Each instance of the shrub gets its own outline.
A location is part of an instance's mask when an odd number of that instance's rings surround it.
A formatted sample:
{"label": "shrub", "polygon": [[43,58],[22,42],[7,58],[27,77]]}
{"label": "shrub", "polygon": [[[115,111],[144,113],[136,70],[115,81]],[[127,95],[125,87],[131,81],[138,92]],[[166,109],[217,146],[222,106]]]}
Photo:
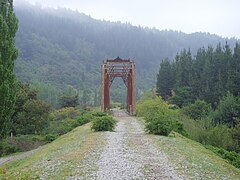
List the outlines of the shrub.
{"label": "shrub", "polygon": [[91,129],[95,131],[113,131],[114,128],[116,124],[116,120],[114,119],[110,116],[102,116],[104,117],[99,117],[95,118],[92,122],[92,126]]}
{"label": "shrub", "polygon": [[174,112],[173,110],[169,109],[169,108],[168,104],[161,99],[161,97],[156,97],[153,99],[147,99],[142,101],[138,103],[137,110],[137,114],[144,117],[146,123],[145,128],[146,131],[150,133],[161,135],[165,135],[166,136],[173,130],[180,133],[184,135],[186,135],[186,133],[183,127],[183,124],[175,119]]}
{"label": "shrub", "polygon": [[150,119],[152,120],[148,120],[145,127],[146,131],[150,133],[161,135],[168,136],[171,131],[173,130],[172,126],[171,121],[166,120],[154,119]]}
{"label": "shrub", "polygon": [[80,115],[80,111],[79,110],[72,107],[65,107],[67,108],[62,108],[58,110],[53,111],[51,114],[51,118],[54,120],[62,120],[68,118],[75,118]]}
{"label": "shrub", "polygon": [[79,126],[79,123],[77,119],[73,119],[67,118],[67,119],[55,121],[51,121],[49,125],[43,132],[45,134],[50,134],[57,135],[57,136],[65,134],[73,129],[78,126]]}
{"label": "shrub", "polygon": [[238,124],[238,125],[234,127],[232,132],[233,134],[233,138],[235,142],[236,146],[234,150],[237,152],[240,152],[240,124]]}
{"label": "shrub", "polygon": [[0,142],[0,156],[3,156],[17,152],[19,152],[19,149],[16,145],[10,144],[5,140],[4,140]]}
{"label": "shrub", "polygon": [[46,141],[44,136],[36,135],[21,135],[19,136],[9,137],[5,139],[3,139],[0,143],[0,156],[11,154],[17,152],[27,151],[38,147],[44,144],[46,144]]}
{"label": "shrub", "polygon": [[212,129],[208,132],[208,135],[207,144],[210,145],[217,147],[221,147],[225,149],[232,149],[234,146],[234,141],[233,141],[231,129],[230,129],[225,125],[218,125]]}
{"label": "shrub", "polygon": [[81,125],[88,123],[94,119],[95,117],[90,113],[86,113],[84,114],[77,119],[77,120],[80,126]]}
{"label": "shrub", "polygon": [[226,159],[229,163],[238,168],[240,168],[240,155],[238,153],[234,152],[230,152],[222,148],[212,147],[214,146],[206,146],[206,148],[212,151],[216,154],[224,159]]}
{"label": "shrub", "polygon": [[209,114],[211,110],[211,105],[202,100],[197,100],[192,104],[190,104],[182,108],[183,113],[187,115],[193,119],[201,119],[207,117],[208,113]]}
{"label": "shrub", "polygon": [[237,124],[240,120],[240,99],[235,97],[230,93],[227,93],[227,95],[221,99],[221,100],[214,114],[214,120],[216,124],[219,123],[224,123],[228,125],[229,127],[233,127],[237,125]]}
{"label": "shrub", "polygon": [[45,140],[48,142],[51,142],[57,139],[58,135],[54,134],[48,134],[45,136]]}
{"label": "shrub", "polygon": [[92,115],[96,117],[100,117],[107,116],[109,114],[105,112],[95,111],[97,112],[93,112]]}
{"label": "shrub", "polygon": [[194,140],[203,144],[205,144],[207,143],[208,135],[209,130],[213,128],[212,120],[210,118],[206,118],[199,120],[194,120],[179,111],[175,111],[175,116],[174,118],[179,120],[179,121],[183,123],[184,130],[186,130],[186,133],[189,138]]}
{"label": "shrub", "polygon": [[173,131],[177,132],[185,136],[188,136],[187,132],[185,131],[183,123],[179,121],[175,120],[173,121],[172,122],[172,127]]}

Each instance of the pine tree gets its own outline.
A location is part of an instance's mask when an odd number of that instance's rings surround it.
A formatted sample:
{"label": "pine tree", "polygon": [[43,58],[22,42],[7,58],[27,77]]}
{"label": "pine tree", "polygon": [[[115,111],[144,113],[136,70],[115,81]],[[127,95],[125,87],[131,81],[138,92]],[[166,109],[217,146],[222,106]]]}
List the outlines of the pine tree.
{"label": "pine tree", "polygon": [[171,95],[171,89],[172,91],[175,83],[175,75],[173,67],[173,65],[171,64],[169,59],[164,59],[160,65],[160,67],[159,72],[157,76],[157,94],[163,97],[164,100],[167,100]]}
{"label": "pine tree", "polygon": [[14,67],[14,62],[18,56],[18,52],[15,46],[15,37],[18,27],[18,21],[14,13],[13,6],[13,0],[0,0],[0,138],[5,137],[9,132],[11,127],[12,121],[11,123],[11,118],[14,112],[14,108],[16,96],[16,88],[17,90],[16,82],[16,78],[13,71]]}
{"label": "pine tree", "polygon": [[233,95],[238,96],[240,95],[239,88],[240,90],[240,44],[236,43],[236,45],[234,49],[233,57],[233,61],[231,65],[231,77],[230,75],[231,81],[231,86],[229,88],[230,92],[234,93],[233,94]]}
{"label": "pine tree", "polygon": [[188,52],[185,48],[180,54],[181,55],[177,55],[175,59],[176,59],[176,86],[179,87],[190,86],[192,82],[192,65],[193,61],[192,60],[192,56],[190,50]]}

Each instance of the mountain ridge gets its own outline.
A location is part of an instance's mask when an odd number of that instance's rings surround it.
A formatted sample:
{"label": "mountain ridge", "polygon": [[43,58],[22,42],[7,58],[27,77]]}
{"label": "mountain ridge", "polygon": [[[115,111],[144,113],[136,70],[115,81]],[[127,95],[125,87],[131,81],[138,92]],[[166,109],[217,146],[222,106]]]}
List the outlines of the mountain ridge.
{"label": "mountain ridge", "polygon": [[[65,89],[69,85],[78,90],[90,89],[92,91],[101,87],[101,70],[100,66],[103,60],[119,56],[123,58],[130,58],[134,60],[136,64],[137,78],[137,88],[139,93],[151,87],[155,86],[156,76],[160,62],[165,58],[173,59],[183,48],[191,49],[192,54],[196,54],[197,49],[204,46],[211,46],[215,47],[218,43],[225,44],[226,40],[232,48],[237,40],[234,38],[222,38],[219,36],[206,33],[198,33],[188,34],[181,32],[152,29],[138,26],[134,26],[128,23],[114,22],[96,20],[82,13],[65,9],[52,9],[50,8],[44,9],[38,6],[20,4],[15,6],[17,16],[19,19],[19,31],[17,35],[16,43],[19,50],[19,58],[16,64],[16,75],[23,81],[48,83],[55,86],[59,89]],[[123,89],[117,82],[114,88]],[[124,93],[121,94],[122,98],[124,99]]]}

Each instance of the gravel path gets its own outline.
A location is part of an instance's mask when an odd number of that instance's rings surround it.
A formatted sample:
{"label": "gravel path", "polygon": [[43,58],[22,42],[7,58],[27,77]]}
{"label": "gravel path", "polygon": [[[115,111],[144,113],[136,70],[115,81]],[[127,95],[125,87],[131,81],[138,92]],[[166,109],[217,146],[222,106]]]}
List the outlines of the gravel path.
{"label": "gravel path", "polygon": [[0,165],[1,165],[12,162],[13,161],[17,161],[25,158],[26,157],[30,156],[31,155],[44,148],[44,146],[41,146],[33,150],[21,153],[20,154],[6,157],[0,158]]}
{"label": "gravel path", "polygon": [[140,124],[138,120],[133,117],[128,116],[124,111],[114,110],[113,113],[118,122],[115,132],[108,132],[105,134],[107,139],[107,144],[102,152],[101,156],[97,163],[98,169],[97,174],[96,172],[97,179],[103,180],[108,179],[112,179],[116,180],[121,179],[183,179],[179,176],[178,176],[174,169],[170,164],[166,157],[163,153],[159,151],[152,141],[144,132],[143,128]]}

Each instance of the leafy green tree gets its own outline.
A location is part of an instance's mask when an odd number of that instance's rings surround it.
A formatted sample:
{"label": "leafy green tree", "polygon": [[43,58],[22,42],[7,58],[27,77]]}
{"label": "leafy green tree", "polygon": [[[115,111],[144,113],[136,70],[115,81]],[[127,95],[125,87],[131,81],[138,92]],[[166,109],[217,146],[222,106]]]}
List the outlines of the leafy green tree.
{"label": "leafy green tree", "polygon": [[240,102],[239,98],[235,97],[229,92],[228,92],[226,96],[223,97],[220,101],[219,105],[218,105],[214,115],[214,119],[215,123],[224,123],[228,125],[230,127],[235,127],[240,121]]}
{"label": "leafy green tree", "polygon": [[30,99],[25,102],[22,108],[23,108],[23,111],[22,112],[18,112],[15,118],[14,125],[15,133],[18,134],[38,134],[48,125],[49,121],[49,117],[50,107],[46,102],[39,100],[32,100]]}
{"label": "leafy green tree", "polygon": [[51,110],[49,105],[43,101],[37,99],[37,94],[35,90],[31,90],[29,83],[25,85],[19,84],[19,89],[17,93],[17,95],[15,107],[15,112],[12,118],[13,120],[12,132],[15,134],[32,134],[41,132],[48,124],[49,120],[49,114],[50,110]]}
{"label": "leafy green tree", "polygon": [[4,137],[9,133],[12,123],[11,118],[14,112],[14,106],[16,98],[16,79],[15,75],[13,71],[14,67],[14,63],[18,55],[18,52],[15,46],[15,36],[18,29],[18,21],[14,13],[13,6],[13,0],[0,0],[0,125],[0,138]]}
{"label": "leafy green tree", "polygon": [[193,104],[186,105],[188,106],[183,107],[183,109],[182,109],[185,114],[196,120],[197,119],[201,119],[207,117],[208,113],[209,114],[211,110],[211,105],[202,100],[198,100],[200,99],[196,100]]}
{"label": "leafy green tree", "polygon": [[71,95],[73,96],[68,95],[64,95],[59,98],[60,105],[62,108],[67,107],[77,107],[75,106],[79,105],[79,96],[78,94],[76,95]]}

